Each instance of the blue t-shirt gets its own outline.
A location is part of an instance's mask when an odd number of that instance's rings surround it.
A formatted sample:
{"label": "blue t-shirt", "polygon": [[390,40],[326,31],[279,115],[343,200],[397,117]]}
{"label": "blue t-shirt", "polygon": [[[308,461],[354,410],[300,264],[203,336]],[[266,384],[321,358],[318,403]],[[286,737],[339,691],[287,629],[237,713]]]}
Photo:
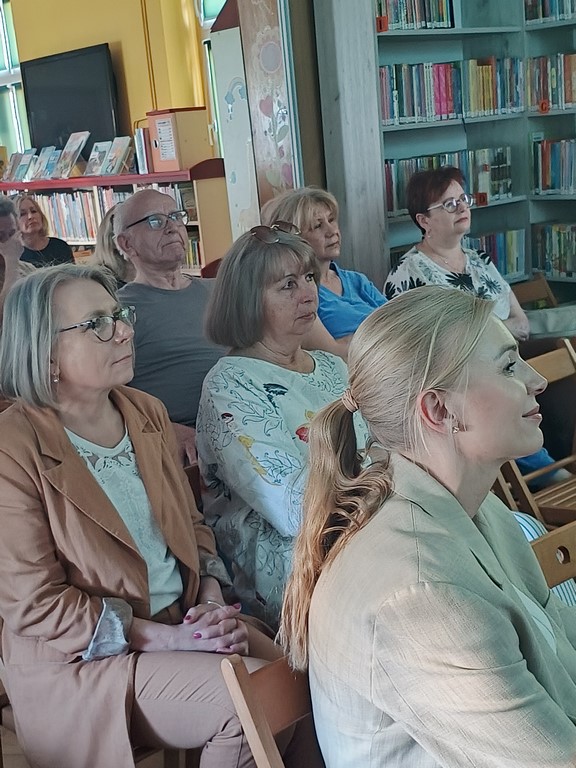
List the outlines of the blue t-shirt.
{"label": "blue t-shirt", "polygon": [[339,296],[324,286],[319,285],[319,306],[318,315],[330,334],[337,339],[354,333],[362,321],[377,308],[386,303],[387,299],[364,274],[339,268],[333,261],[330,268],[334,270],[342,282],[343,294]]}

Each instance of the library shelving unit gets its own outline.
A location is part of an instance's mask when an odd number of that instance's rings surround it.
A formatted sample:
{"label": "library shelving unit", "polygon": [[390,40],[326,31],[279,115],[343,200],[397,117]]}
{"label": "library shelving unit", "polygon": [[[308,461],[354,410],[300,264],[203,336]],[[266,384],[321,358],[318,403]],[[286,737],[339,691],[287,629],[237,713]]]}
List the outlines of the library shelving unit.
{"label": "library shelving unit", "polygon": [[78,176],[61,179],[0,183],[0,192],[10,195],[25,191],[34,195],[49,221],[52,234],[65,240],[73,247],[89,248],[94,246],[98,226],[104,214],[112,205],[125,199],[134,192],[146,188],[153,188],[172,195],[180,206],[189,212],[189,250],[186,266],[198,269],[210,262],[222,257],[232,242],[223,160],[218,157],[201,162],[187,170],[164,173],[140,174],[125,174],[110,176]]}
{"label": "library shelving unit", "polygon": [[[338,0],[315,0],[316,21],[319,31],[328,12],[334,16],[334,46],[319,45],[321,86],[332,56],[334,74],[322,96],[328,111],[338,85],[339,108],[358,113],[357,90],[364,88],[371,93],[370,75],[361,83],[358,75],[371,62],[374,72],[381,121],[379,142],[373,138],[368,127],[355,125],[356,153],[379,151],[384,179],[384,247],[386,266],[421,238],[403,206],[402,188],[410,161],[417,167],[429,167],[433,164],[460,164],[479,203],[472,211],[471,243],[487,242],[510,251],[497,261],[500,269],[511,282],[528,278],[534,269],[545,269],[550,280],[576,283],[576,251],[572,248],[570,261],[549,254],[548,245],[570,252],[570,224],[576,224],[576,54],[576,6],[568,0],[438,0],[435,4],[419,0],[358,0],[353,11]],[[354,207],[355,198],[346,193],[354,172],[344,153],[337,152],[347,138],[332,128],[336,141],[325,131],[327,166],[328,185]],[[350,30],[353,12],[358,16],[358,25],[365,34],[369,14],[375,42],[374,58],[359,33],[349,33],[353,47],[344,57],[339,51],[345,30]],[[354,88],[345,89],[346,66],[357,66]],[[445,11],[445,19],[426,17],[431,8]],[[345,171],[333,170],[339,161]]]}

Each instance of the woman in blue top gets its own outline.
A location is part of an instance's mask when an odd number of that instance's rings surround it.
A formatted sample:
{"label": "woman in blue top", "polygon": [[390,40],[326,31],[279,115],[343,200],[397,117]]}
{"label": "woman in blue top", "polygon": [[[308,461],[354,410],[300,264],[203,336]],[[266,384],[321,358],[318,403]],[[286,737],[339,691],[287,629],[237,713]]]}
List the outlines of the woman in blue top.
{"label": "woman in blue top", "polygon": [[348,342],[360,323],[375,309],[387,302],[386,298],[366,276],[361,273],[340,268],[334,261],[340,256],[341,237],[338,224],[339,205],[333,195],[326,191],[315,187],[305,187],[285,192],[266,203],[261,212],[263,224],[270,225],[277,220],[293,223],[300,231],[301,235],[312,247],[318,260],[320,272],[318,316],[332,337]]}

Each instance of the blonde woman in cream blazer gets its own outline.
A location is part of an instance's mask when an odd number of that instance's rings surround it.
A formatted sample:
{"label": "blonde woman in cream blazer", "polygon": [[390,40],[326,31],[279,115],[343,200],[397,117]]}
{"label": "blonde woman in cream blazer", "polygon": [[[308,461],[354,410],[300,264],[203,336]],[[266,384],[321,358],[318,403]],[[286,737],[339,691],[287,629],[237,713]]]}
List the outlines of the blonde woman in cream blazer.
{"label": "blonde woman in cream blazer", "polygon": [[[463,293],[430,286],[411,290],[378,309],[358,328],[349,350],[349,386],[342,398],[319,414],[310,429],[310,464],[303,525],[294,550],[294,570],[285,594],[282,635],[295,667],[308,668],[316,729],[327,768],[543,768],[576,766],[576,613],[549,591],[535,556],[512,515],[490,491],[502,461],[537,450],[542,442],[537,397],[547,382],[520,358],[512,334],[492,313],[491,303]],[[352,426],[355,411],[361,412],[377,445],[366,468],[359,465]]]}
{"label": "blonde woman in cream blazer", "polygon": [[[2,652],[19,741],[33,768],[129,768],[133,765],[132,746],[204,747],[202,766],[254,766],[253,760],[220,675],[220,653],[237,652],[270,658],[277,655],[272,642],[239,619],[239,606],[225,606],[219,584],[228,582],[226,572],[216,554],[214,538],[198,512],[179,461],[176,442],[164,406],[154,398],[123,386],[132,375],[132,313],[118,308],[112,279],[94,268],[63,265],[39,271],[17,284],[7,298],[4,315],[14,331],[0,342],[0,376],[3,392],[17,402],[0,416],[0,615],[3,621]],[[98,480],[78,446],[89,444],[105,455],[96,468],[112,464],[113,445],[131,443],[116,460],[131,467],[140,479],[136,523],[128,516],[121,494]],[[170,574],[160,587],[151,572],[158,566],[139,530],[148,524]],[[121,488],[131,487],[126,474],[117,473]],[[263,662],[248,658],[251,668]]]}

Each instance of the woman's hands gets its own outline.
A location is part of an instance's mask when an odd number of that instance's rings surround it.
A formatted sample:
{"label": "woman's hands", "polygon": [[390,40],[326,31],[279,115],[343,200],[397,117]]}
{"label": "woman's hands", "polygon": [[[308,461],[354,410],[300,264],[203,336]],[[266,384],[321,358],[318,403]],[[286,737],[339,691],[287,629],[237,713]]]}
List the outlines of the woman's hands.
{"label": "woman's hands", "polygon": [[179,641],[185,645],[180,650],[198,650],[208,652],[225,653],[237,653],[241,655],[247,655],[249,650],[247,626],[238,617],[240,613],[240,604],[220,607],[214,603],[196,605],[189,609],[183,620],[183,624],[179,626],[182,630],[179,634]]}

